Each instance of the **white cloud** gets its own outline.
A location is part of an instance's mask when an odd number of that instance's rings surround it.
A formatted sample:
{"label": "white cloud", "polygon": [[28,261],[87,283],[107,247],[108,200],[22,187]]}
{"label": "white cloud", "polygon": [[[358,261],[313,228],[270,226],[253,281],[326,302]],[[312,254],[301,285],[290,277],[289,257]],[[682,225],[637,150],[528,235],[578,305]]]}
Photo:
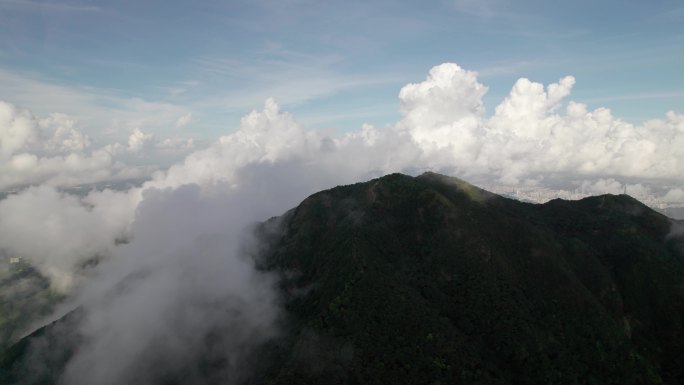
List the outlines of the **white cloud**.
{"label": "white cloud", "polygon": [[12,105],[4,102],[0,102],[0,156],[5,158],[26,147],[27,145],[36,141],[38,134],[35,128],[34,118],[28,111],[19,109]]}
{"label": "white cloud", "polygon": [[590,181],[586,180],[582,182],[581,189],[587,194],[591,195],[612,194],[622,194],[625,187],[625,185],[619,182],[612,178],[607,179],[601,179],[594,181]]}
{"label": "white cloud", "polygon": [[[220,382],[235,383],[244,368],[244,360],[260,342],[275,335],[278,329],[275,324],[279,312],[273,275],[255,270],[252,262],[244,253],[245,247],[243,226],[252,219],[252,205],[260,203],[242,194],[223,193],[208,195],[197,185],[186,185],[175,189],[147,189],[135,212],[135,219],[130,230],[131,242],[113,249],[112,258],[101,265],[99,278],[83,289],[82,303],[86,314],[80,328],[87,342],[80,346],[68,365],[62,381],[72,384],[107,384],[136,383],[143,379],[167,378],[177,370],[190,383]],[[222,361],[223,373],[212,373],[213,382],[201,377],[201,370],[195,370],[200,359]],[[162,369],[156,364],[160,358],[166,363]]]}
{"label": "white cloud", "polygon": [[75,119],[65,114],[59,113],[54,113],[42,119],[37,119],[28,110],[19,108],[6,102],[0,101],[0,156],[8,157],[13,154],[23,151],[61,152],[82,151],[90,145],[90,139],[76,127]]}
{"label": "white cloud", "polygon": [[181,128],[186,126],[191,122],[193,118],[192,113],[188,112],[177,119],[175,125],[177,128]]}
{"label": "white cloud", "polygon": [[140,152],[145,144],[147,142],[153,139],[153,135],[143,133],[139,128],[135,128],[128,138],[128,150],[135,153]]}
{"label": "white cloud", "polygon": [[10,196],[0,202],[0,247],[11,254],[23,257],[30,261],[47,276],[58,290],[69,290],[77,277],[74,273],[87,259],[101,256],[113,247],[115,239],[123,235],[130,220],[132,212],[120,210],[123,205],[117,205],[117,211],[111,211],[111,203],[116,201],[110,192],[94,193],[84,199],[59,192],[51,187],[43,186],[30,188],[19,194]]}
{"label": "white cloud", "polygon": [[103,9],[99,7],[90,5],[72,4],[58,2],[26,0],[2,0],[0,3],[0,8],[11,9],[45,12],[49,11],[62,12],[85,12],[102,11]]}
{"label": "white cloud", "polygon": [[[355,89],[362,89],[383,84],[396,83],[401,80],[397,74],[392,72],[374,73],[366,75],[338,73],[332,69],[337,67],[343,58],[338,55],[322,54],[311,54],[289,50],[277,45],[266,47],[248,61],[240,61],[233,58],[207,57],[194,60],[200,73],[212,84],[220,84],[229,80],[225,87],[230,87],[230,93],[212,93],[211,98],[206,98],[202,103],[203,108],[239,109],[243,110],[251,108],[276,94],[280,101],[288,105],[294,105]],[[194,92],[206,92],[201,85],[195,88]]]}
{"label": "white cloud", "polygon": [[90,139],[81,131],[73,118],[65,114],[55,113],[41,119],[36,118],[31,112],[0,100],[0,190],[42,183],[54,186],[65,186],[92,183],[106,180],[145,176],[148,171],[141,168],[133,168],[115,160],[114,156],[120,146],[113,144],[94,149],[90,149]]}
{"label": "white cloud", "polygon": [[193,138],[170,137],[157,142],[155,145],[155,147],[163,151],[180,152],[184,152],[193,149],[195,146]]}
{"label": "white cloud", "polygon": [[449,3],[458,11],[470,15],[481,17],[492,17],[496,15],[498,10],[499,12],[505,4],[505,1],[501,0],[450,0]]}
{"label": "white cloud", "polygon": [[670,189],[660,200],[664,202],[673,203],[684,203],[684,189],[680,188]]}
{"label": "white cloud", "polygon": [[[405,86],[399,93],[402,118],[395,126],[380,128],[364,125],[359,131],[330,136],[301,126],[291,114],[281,111],[273,99],[268,99],[262,111],[253,111],[242,119],[238,130],[220,138],[208,148],[195,151],[166,171],[156,173],[141,191],[153,188],[174,188],[191,183],[209,190],[227,188],[238,191],[254,184],[263,185],[256,194],[270,194],[268,185],[278,182],[279,199],[266,198],[271,204],[259,210],[265,216],[274,215],[294,204],[305,195],[320,189],[395,171],[414,172],[427,169],[504,183],[523,183],[543,186],[546,177],[558,181],[558,175],[586,180],[581,187],[589,193],[622,193],[625,185],[616,177],[679,180],[684,173],[684,116],[671,112],[662,120],[651,120],[638,127],[615,118],[607,109],[588,110],[584,104],[570,101],[562,114],[563,100],[569,95],[575,79],[567,76],[546,87],[525,79],[519,80],[491,117],[486,117],[482,99],[488,89],[478,82],[476,73],[464,70],[455,64],[443,64],[432,69],[425,81]],[[113,155],[122,149],[121,145],[113,144],[86,154],[77,151],[88,147],[88,138],[80,133],[74,120],[64,114],[54,114],[44,119],[36,119],[28,112],[3,102],[0,106],[0,121],[3,125],[1,148],[5,160],[0,184],[39,183],[58,185],[108,179],[129,169],[113,161]],[[155,149],[187,152],[193,145],[192,139],[168,138],[156,142]],[[129,136],[128,151],[141,151],[152,136],[137,129]],[[44,150],[75,151],[47,158],[23,150],[42,145]],[[629,193],[645,196],[653,194],[647,184],[628,184]],[[668,200],[680,199],[681,191],[674,189],[664,197]],[[254,181],[259,175],[268,180],[262,182]]]}
{"label": "white cloud", "polygon": [[237,182],[238,170],[251,164],[296,161],[335,169],[334,174],[361,177],[372,173],[427,169],[449,172],[464,176],[513,184],[526,182],[544,183],[544,179],[562,176],[584,178],[621,177],[630,178],[680,180],[684,172],[684,132],[682,115],[671,112],[662,120],[651,120],[637,127],[613,116],[609,110],[600,108],[590,112],[584,104],[571,101],[563,108],[565,98],[570,94],[575,79],[569,76],[547,86],[524,79],[519,80],[491,117],[485,115],[482,98],[488,89],[478,82],[476,73],[464,70],[453,63],[434,67],[425,81],[403,87],[399,95],[403,117],[394,127],[380,128],[364,125],[361,130],[338,136],[326,136],[322,132],[304,129],[290,114],[280,112],[274,101],[269,99],[263,111],[254,111],[242,119],[239,130],[222,138],[208,149],[196,151],[156,180],[163,185],[176,185],[186,180],[201,184],[215,181]]}
{"label": "white cloud", "polygon": [[61,113],[54,113],[49,116],[39,120],[39,125],[42,130],[52,137],[47,140],[44,145],[46,150],[56,152],[66,152],[81,151],[90,146],[91,142],[88,136],[76,128],[76,120],[68,115]]}
{"label": "white cloud", "polygon": [[274,100],[268,99],[262,112],[253,111],[241,120],[240,129],[234,133],[219,138],[217,142],[205,150],[199,150],[191,154],[181,163],[174,165],[165,173],[157,175],[156,182],[165,186],[175,186],[185,183],[196,183],[203,185],[219,181],[226,182],[234,182],[236,172],[241,168],[251,163],[270,162],[284,160],[296,155],[306,156],[308,146],[315,146],[319,138],[316,132],[306,130],[298,124],[290,114],[280,112],[278,107]]}
{"label": "white cloud", "polygon": [[[316,190],[396,171],[413,172],[426,169],[512,183],[522,182],[543,185],[545,177],[563,175],[587,179],[581,187],[588,193],[622,193],[624,186],[615,176],[680,180],[683,170],[681,148],[684,117],[673,112],[663,120],[652,120],[641,126],[634,126],[615,118],[605,108],[589,112],[584,104],[569,102],[563,115],[558,113],[563,100],[570,92],[575,79],[568,77],[546,87],[525,79],[518,81],[492,117],[486,118],[482,100],[487,88],[478,82],[475,72],[466,71],[453,63],[434,67],[425,81],[405,86],[399,94],[403,119],[394,126],[380,129],[366,124],[357,132],[329,136],[303,127],[288,113],[281,111],[274,100],[268,99],[262,111],[253,111],[242,119],[238,130],[220,138],[208,148],[195,151],[166,171],[159,172],[140,190],[130,190],[134,197],[107,204],[105,198],[91,202],[97,207],[125,206],[119,211],[130,216],[120,224],[133,221],[134,206],[142,199],[143,192],[156,188],[176,188],[193,183],[208,191],[248,191],[270,203],[259,208],[254,220],[277,214]],[[87,146],[87,140],[78,134],[75,123],[65,115],[53,115],[39,122],[28,111],[2,103],[3,140],[4,168],[30,181],[56,185],[109,178],[116,174],[117,167],[111,158],[122,146],[115,144],[83,155],[75,151],[59,157],[42,158],[34,154],[20,151],[44,138],[51,148],[78,149]],[[192,148],[192,139],[168,138],[156,143],[155,148],[182,151]],[[128,150],[139,151],[152,136],[136,129],[129,138]],[[629,184],[631,194],[649,195],[652,191],[644,184]],[[103,243],[102,250],[121,232],[118,227]],[[665,196],[677,200],[681,192],[675,189]],[[40,131],[50,127],[55,135],[42,135]],[[22,194],[23,199],[39,199],[35,194]],[[0,180],[11,185],[6,171]],[[63,139],[59,147],[55,138]]]}
{"label": "white cloud", "polygon": [[[407,128],[414,140],[428,152],[451,145],[454,154],[462,154],[476,152],[478,130],[481,128],[485,110],[482,98],[488,89],[478,82],[476,73],[464,70],[455,64],[449,63],[433,68],[424,82],[404,86],[399,93],[400,104],[403,118],[399,126]],[[473,161],[472,157],[462,159],[462,161]]]}
{"label": "white cloud", "polygon": [[[83,199],[65,195],[47,187],[31,188],[0,202],[0,246],[33,262],[48,275],[69,283],[70,269],[93,254],[106,256],[98,269],[98,278],[81,288],[79,300],[88,314],[81,330],[91,339],[69,364],[68,383],[131,383],[155,362],[148,354],[159,354],[180,365],[192,361],[193,354],[199,354],[204,335],[227,325],[259,340],[273,335],[277,309],[273,304],[272,279],[255,272],[241,250],[245,225],[282,213],[315,191],[392,172],[415,173],[426,169],[482,180],[543,186],[546,182],[561,179],[583,180],[586,192],[622,193],[624,185],[620,178],[630,178],[629,190],[639,194],[652,194],[649,182],[667,180],[672,185],[681,184],[684,173],[684,116],[673,112],[637,126],[624,122],[603,108],[589,111],[584,103],[565,102],[575,81],[571,76],[547,86],[522,78],[491,116],[487,116],[481,101],[488,89],[477,81],[477,75],[452,63],[433,67],[425,81],[405,86],[399,93],[402,118],[396,125],[380,128],[365,124],[358,131],[338,134],[304,128],[291,114],[281,111],[274,99],[267,99],[262,110],[254,110],[241,120],[239,129],[194,152],[165,171],[159,171],[141,187],[124,192],[94,192]],[[83,156],[78,147],[87,148],[87,139],[78,135],[78,126],[59,114],[43,126],[27,111],[0,104],[2,170],[0,184],[7,175],[37,175],[33,180],[47,183],[98,172],[112,176],[117,167],[111,156],[124,146],[112,144]],[[156,142],[155,149],[190,148],[191,139],[168,138]],[[58,157],[44,158],[26,149],[54,142],[53,151],[72,151]],[[129,139],[128,149],[141,151],[152,136],[136,129]],[[676,187],[664,197],[678,200],[684,193]],[[115,245],[116,238],[128,238],[129,244]],[[134,367],[127,365],[133,357],[141,359]],[[226,342],[228,352],[237,349],[231,342]],[[216,313],[213,303],[226,304]],[[111,362],[97,368],[92,362]],[[40,134],[46,126],[53,135]],[[42,242],[30,242],[38,233]]]}
{"label": "white cloud", "polygon": [[[455,64],[447,63],[433,68],[424,82],[406,85],[399,93],[402,118],[394,127],[378,128],[366,125],[358,132],[327,136],[318,131],[305,129],[290,114],[280,112],[275,102],[269,98],[262,112],[254,111],[242,119],[239,130],[223,137],[209,147],[195,152],[156,178],[158,185],[175,186],[184,183],[235,182],[239,170],[251,164],[298,160],[336,168],[337,175],[345,175],[350,169],[357,178],[364,175],[361,170],[374,173],[407,170],[430,169],[507,183],[544,183],[544,178],[562,175],[599,178],[620,176],[634,178],[679,180],[684,170],[684,117],[671,111],[664,120],[651,120],[637,127],[613,116],[609,110],[600,108],[590,112],[584,104],[569,101],[563,110],[564,100],[570,93],[576,79],[569,76],[547,86],[521,78],[490,117],[486,116],[482,100],[488,88],[479,83],[475,72],[467,71]],[[89,175],[83,180],[97,180],[114,175],[125,167],[112,159],[122,147],[115,143],[85,154],[81,151],[89,145],[88,137],[81,134],[72,118],[59,113],[38,121],[27,111],[3,103],[3,142],[0,148],[13,172],[3,174],[5,186],[22,181],[32,183],[47,181],[56,184],[76,180],[82,174]],[[163,151],[187,151],[193,147],[192,139],[171,138],[159,139],[154,148]],[[140,153],[153,136],[136,128],[128,139],[128,151]],[[41,143],[43,150],[73,151],[51,158],[23,150]],[[52,136],[41,133],[45,130],[54,132]]]}
{"label": "white cloud", "polygon": [[189,114],[190,110],[185,106],[161,101],[149,100],[137,97],[129,97],[123,96],[112,90],[103,90],[86,87],[70,87],[29,75],[0,69],[0,83],[4,85],[0,90],[0,100],[9,100],[18,105],[30,106],[35,113],[45,115],[57,111],[68,115],[82,124],[85,134],[107,141],[124,141],[129,131],[136,128],[155,134],[160,134],[174,128],[179,118]]}

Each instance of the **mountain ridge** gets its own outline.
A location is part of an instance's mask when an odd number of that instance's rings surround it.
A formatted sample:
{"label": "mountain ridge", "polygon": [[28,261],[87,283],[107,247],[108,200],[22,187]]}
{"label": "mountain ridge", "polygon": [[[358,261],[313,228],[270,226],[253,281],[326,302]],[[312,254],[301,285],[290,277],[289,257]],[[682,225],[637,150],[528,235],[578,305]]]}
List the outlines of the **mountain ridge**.
{"label": "mountain ridge", "polygon": [[[624,261],[630,268],[652,254],[676,266],[678,273],[668,278],[673,285],[681,280],[681,254],[671,255],[660,247],[669,231],[671,221],[630,197],[605,195],[572,202],[557,200],[541,205],[519,202],[498,196],[454,178],[428,173],[415,178],[394,174],[362,184],[341,187],[312,195],[292,213],[283,244],[312,246],[272,254],[270,258],[282,267],[284,256],[290,256],[294,262],[284,262],[286,268],[298,269],[301,265],[308,266],[291,285],[307,287],[325,271],[349,277],[331,293],[308,293],[330,308],[312,308],[305,300],[295,299],[293,307],[304,306],[303,316],[317,312],[324,321],[314,321],[314,329],[339,331],[327,321],[363,300],[363,294],[343,294],[361,282],[369,270],[367,261],[356,271],[345,273],[350,268],[334,263],[343,259],[345,244],[338,245],[328,267],[319,266],[336,239],[330,234],[349,233],[354,241],[346,253],[358,260],[361,248],[374,248],[370,255],[393,256],[393,264],[411,264],[411,257],[442,259],[431,267],[436,271],[421,272],[420,266],[411,266],[408,275],[395,279],[394,288],[401,288],[423,306],[427,297],[438,297],[441,303],[455,302],[464,295],[478,299],[478,291],[490,302],[497,291],[511,297],[492,307],[479,307],[481,300],[465,299],[460,306],[436,315],[456,322],[450,341],[467,341],[466,335],[478,326],[495,334],[510,335],[495,314],[510,314],[516,328],[534,330],[525,325],[543,317],[563,314],[555,301],[572,303],[581,300],[583,306],[573,305],[578,313],[586,312],[587,319],[595,318],[593,326],[604,332],[598,343],[610,341],[610,348],[598,347],[592,338],[560,340],[577,352],[590,345],[593,351],[584,352],[584,358],[591,359],[613,354],[615,362],[633,360],[632,364],[622,364],[621,372],[631,365],[633,383],[659,383],[661,379],[654,367],[642,367],[641,353],[626,347],[634,334],[639,346],[648,345],[655,321],[647,317],[633,317],[634,308],[647,307],[655,295],[643,298],[629,296],[626,310],[622,290],[638,291],[622,279],[613,279],[632,271],[615,262]],[[557,369],[548,357],[560,357],[563,352],[550,352],[546,358],[538,356],[544,375],[525,379],[530,373],[515,373],[523,364],[508,365],[511,360],[530,361],[532,343],[519,341],[502,358],[480,352],[460,356],[461,373],[438,374],[436,381],[447,382],[455,380],[496,383],[503,377],[503,383],[572,382],[590,383],[592,374],[602,380],[595,383],[610,383],[600,374],[611,373],[610,366],[597,369],[574,358],[574,363],[583,370]],[[636,244],[637,255],[629,250],[625,259],[616,258],[617,249],[631,232],[645,235]],[[675,304],[679,312],[672,323],[675,335],[660,339],[660,344],[673,337],[678,343],[675,351],[681,351],[681,290]],[[478,354],[487,356],[488,365],[513,366],[498,377],[485,374],[499,372],[476,365]],[[502,343],[499,339],[480,335],[465,350]],[[562,330],[550,320],[540,322],[548,330],[545,336],[557,339]],[[435,356],[436,362],[426,363],[423,368],[448,367],[449,360]],[[374,361],[367,357],[351,365],[351,373],[365,373],[361,362]],[[553,299],[535,298],[534,290],[552,290]],[[370,283],[368,290],[389,279],[379,273]],[[344,209],[336,212],[332,204],[337,196],[343,197]],[[446,270],[444,263],[455,263],[445,255],[460,256],[461,262]],[[593,330],[579,324],[572,326],[591,337]],[[306,263],[312,247],[318,255],[316,263]],[[410,379],[425,378],[402,365]],[[465,293],[448,286],[462,280]],[[629,383],[629,376],[620,376],[612,367],[613,374],[623,383]],[[479,278],[480,282],[461,276],[464,270]],[[281,383],[307,376],[295,370],[296,374]],[[321,240],[311,239],[311,232],[324,233]],[[531,314],[520,314],[520,306],[529,306]],[[380,231],[374,230],[367,222],[380,222]],[[574,290],[553,286],[558,280]],[[531,340],[539,342],[540,338],[531,331]],[[487,314],[479,318],[471,317],[468,313]],[[408,327],[398,335],[413,334]],[[391,346],[389,336],[383,336],[386,346]],[[412,279],[417,282],[414,287],[405,287]],[[373,382],[371,375],[358,382]],[[368,218],[374,210],[378,214],[375,220]],[[667,368],[676,368],[676,362],[668,362]],[[415,347],[426,345],[414,338]],[[410,257],[401,256],[403,250],[409,250]],[[565,352],[567,361],[573,361],[570,353]],[[296,239],[298,234],[306,234],[306,239]],[[345,326],[347,316],[337,321]],[[352,231],[360,223],[363,231]],[[391,290],[381,298],[392,298]],[[377,367],[371,373],[384,372]],[[436,336],[427,329],[424,334]],[[492,283],[491,275],[499,275]],[[474,225],[479,231],[469,231]]]}
{"label": "mountain ridge", "polygon": [[[255,258],[260,269],[278,272],[285,316],[282,336],[265,344],[251,360],[255,375],[245,383],[291,384],[348,383],[479,383],[506,384],[562,383],[677,384],[684,379],[678,360],[684,352],[684,246],[681,236],[671,236],[672,221],[627,195],[590,197],[579,201],[554,200],[542,205],[520,202],[488,192],[459,179],[426,172],[416,177],[397,174],[314,193],[282,216],[265,221],[255,229],[263,244]],[[19,377],[16,348],[0,356],[0,363],[10,379]]]}

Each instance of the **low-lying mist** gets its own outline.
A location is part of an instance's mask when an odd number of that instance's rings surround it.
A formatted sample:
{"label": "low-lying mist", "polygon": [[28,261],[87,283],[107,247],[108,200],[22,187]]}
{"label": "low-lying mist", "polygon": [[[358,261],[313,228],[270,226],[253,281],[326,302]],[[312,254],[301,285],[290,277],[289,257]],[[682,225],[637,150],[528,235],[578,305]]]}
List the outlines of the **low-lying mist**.
{"label": "low-lying mist", "polygon": [[[565,115],[556,113],[575,81],[570,76],[546,87],[521,78],[490,119],[485,116],[482,98],[488,89],[477,81],[476,74],[449,63],[433,68],[425,82],[405,86],[399,95],[404,118],[393,127],[379,128],[366,125],[358,131],[330,136],[304,128],[270,98],[262,111],[254,111],[242,119],[239,129],[165,170],[154,173],[147,183],[124,191],[95,190],[80,198],[60,191],[56,179],[48,179],[0,201],[0,248],[7,258],[22,258],[49,280],[52,289],[67,296],[47,322],[78,308],[81,314],[71,332],[80,341],[61,378],[62,384],[90,384],[153,383],[179,377],[182,383],[234,383],[248,374],[248,363],[259,344],[279,334],[278,322],[282,311],[276,289],[278,276],[256,269],[253,255],[258,243],[246,229],[256,222],[281,214],[315,191],[395,172],[438,171],[468,179],[541,186],[550,178],[592,179],[597,186],[604,177],[657,178],[680,182],[684,166],[684,117],[673,113],[638,127],[613,117],[605,108],[589,112],[584,104],[569,102]],[[19,154],[14,146],[0,155],[10,159]],[[671,189],[668,193],[676,198],[681,190]]]}

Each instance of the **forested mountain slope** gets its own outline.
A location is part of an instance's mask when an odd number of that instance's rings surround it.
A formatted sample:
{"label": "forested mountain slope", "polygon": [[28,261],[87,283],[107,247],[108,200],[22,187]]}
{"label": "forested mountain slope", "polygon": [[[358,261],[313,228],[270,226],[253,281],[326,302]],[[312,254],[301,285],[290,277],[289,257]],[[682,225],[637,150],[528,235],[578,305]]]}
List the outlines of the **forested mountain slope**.
{"label": "forested mountain slope", "polygon": [[684,375],[680,361],[684,348],[684,263],[681,238],[669,237],[672,221],[627,196],[599,196],[577,201],[556,200],[543,205],[528,204],[499,197],[459,180],[429,173],[413,178],[398,174],[355,185],[340,187],[311,196],[281,220],[282,235],[272,234],[270,251],[263,258],[269,268],[288,272],[284,281],[292,337],[274,348],[276,360],[267,377],[275,383],[497,383],[505,384],[570,383],[683,383]]}
{"label": "forested mountain slope", "polygon": [[[316,193],[282,216],[255,227],[264,245],[255,257],[260,268],[279,272],[284,310],[281,336],[268,342],[252,360],[254,374],[247,382],[257,384],[461,384],[675,384],[684,383],[684,370],[679,362],[684,354],[684,241],[671,230],[681,225],[625,195],[592,197],[577,201],[556,200],[540,206],[503,198],[454,178],[428,173],[415,177],[398,174]],[[20,384],[27,370],[21,361],[33,338],[38,340],[45,329],[15,345],[0,358],[3,381]],[[68,357],[67,353],[51,364],[42,381],[51,383]],[[69,320],[45,328],[68,328]],[[165,378],[164,384],[184,382]],[[58,338],[51,345],[59,351]]]}

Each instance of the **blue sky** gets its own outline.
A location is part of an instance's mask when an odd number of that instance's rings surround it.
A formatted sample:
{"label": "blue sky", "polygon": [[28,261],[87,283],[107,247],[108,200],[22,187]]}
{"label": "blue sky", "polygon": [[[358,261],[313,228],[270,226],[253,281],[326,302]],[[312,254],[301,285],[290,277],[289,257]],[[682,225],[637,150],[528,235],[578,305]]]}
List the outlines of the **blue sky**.
{"label": "blue sky", "polygon": [[[484,99],[489,115],[520,77],[547,84],[569,74],[578,79],[570,99],[587,103],[590,108],[606,106],[617,116],[634,123],[663,116],[668,110],[684,111],[684,5],[679,1],[511,1],[507,0],[397,1],[316,1],[298,0],[214,1],[72,1],[0,0],[0,100],[29,108],[35,113],[64,112],[79,119],[91,134],[127,136],[133,124],[159,136],[190,136],[209,139],[237,128],[240,116],[263,105],[265,98],[273,96],[284,110],[290,111],[307,127],[345,131],[359,128],[364,121],[381,127],[399,120],[398,90],[407,83],[423,81],[430,67],[445,62],[455,62],[466,69],[479,72],[479,80],[490,89]],[[187,124],[173,124],[186,115]]]}
{"label": "blue sky", "polygon": [[[195,297],[206,303],[233,302],[214,295],[219,292],[257,306],[232,312],[264,324],[265,309],[276,301],[259,289],[239,282],[260,282],[244,266],[245,227],[287,211],[316,191],[396,172],[416,174],[430,169],[526,199],[579,198],[584,194],[627,193],[655,207],[684,207],[684,2],[680,0],[439,0],[433,1],[193,0],[0,0],[0,255],[21,257],[33,265],[60,291],[81,285],[72,303],[86,310],[88,344],[71,359],[63,383],[130,383],[137,373],[131,371],[160,361],[129,362],[167,338],[160,330],[181,331],[170,338],[184,348],[163,357],[187,357],[186,347],[204,344],[192,339],[217,328],[212,310],[189,330],[157,327],[168,319],[182,320]],[[238,325],[249,336],[271,334],[220,319],[221,325]],[[92,266],[93,256],[103,263],[84,272],[83,266]],[[137,342],[130,346],[118,336],[125,334]],[[128,290],[110,290],[124,280]],[[138,284],[128,276],[149,276]],[[118,189],[103,188],[115,181]]]}

